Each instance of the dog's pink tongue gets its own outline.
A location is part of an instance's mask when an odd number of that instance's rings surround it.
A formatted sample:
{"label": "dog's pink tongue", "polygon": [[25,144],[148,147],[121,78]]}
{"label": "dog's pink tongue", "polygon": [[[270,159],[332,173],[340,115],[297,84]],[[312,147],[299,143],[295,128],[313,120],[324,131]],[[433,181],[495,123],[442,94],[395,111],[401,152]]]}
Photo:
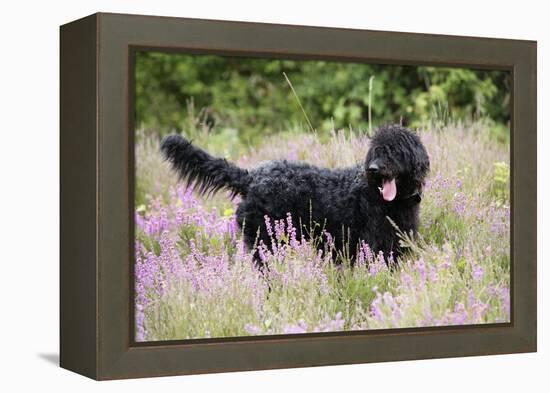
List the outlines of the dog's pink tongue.
{"label": "dog's pink tongue", "polygon": [[391,201],[395,198],[397,191],[395,179],[391,179],[393,180],[384,180],[382,190],[381,188],[381,193],[385,201]]}

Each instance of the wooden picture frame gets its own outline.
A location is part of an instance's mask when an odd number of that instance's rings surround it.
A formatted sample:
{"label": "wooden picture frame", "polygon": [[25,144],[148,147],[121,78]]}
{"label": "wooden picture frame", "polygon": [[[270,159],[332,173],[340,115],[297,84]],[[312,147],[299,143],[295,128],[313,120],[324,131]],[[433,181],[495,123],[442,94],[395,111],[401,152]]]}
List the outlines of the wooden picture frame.
{"label": "wooden picture frame", "polygon": [[[536,162],[536,42],[528,41],[249,23],[98,13],[62,26],[60,30],[61,76],[61,273],[60,314],[61,337],[60,362],[62,367],[97,380],[249,370],[528,352],[536,351],[537,323],[536,286],[536,206],[537,183]],[[325,59],[390,64],[458,66],[505,70],[512,73],[511,162],[511,322],[501,324],[398,329],[349,332],[136,343],[133,336],[133,171],[133,60],[136,49],[155,49],[167,51],[301,59]]]}

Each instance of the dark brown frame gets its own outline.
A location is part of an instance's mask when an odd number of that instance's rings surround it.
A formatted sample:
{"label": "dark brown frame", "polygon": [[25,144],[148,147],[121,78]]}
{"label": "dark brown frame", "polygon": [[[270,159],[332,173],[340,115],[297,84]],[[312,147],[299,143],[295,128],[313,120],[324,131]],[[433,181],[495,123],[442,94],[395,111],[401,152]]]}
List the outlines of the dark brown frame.
{"label": "dark brown frame", "polygon": [[[99,13],[62,26],[60,46],[61,58],[61,229],[60,362],[62,367],[96,379],[108,379],[326,365],[526,352],[536,351],[536,188],[536,42],[525,41],[234,22]],[[137,49],[308,59],[327,59],[390,64],[439,65],[509,70],[513,80],[511,161],[512,165],[511,296],[512,306],[511,323],[473,326],[379,330],[372,331],[138,343],[133,341],[133,250],[133,58]]]}

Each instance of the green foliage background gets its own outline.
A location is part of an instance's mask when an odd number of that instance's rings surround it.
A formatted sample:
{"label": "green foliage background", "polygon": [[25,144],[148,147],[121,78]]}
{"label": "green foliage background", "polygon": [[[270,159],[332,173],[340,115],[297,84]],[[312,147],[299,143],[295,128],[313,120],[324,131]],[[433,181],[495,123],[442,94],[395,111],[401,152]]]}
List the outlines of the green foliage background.
{"label": "green foliage background", "polygon": [[234,134],[242,142],[255,144],[261,136],[295,128],[308,129],[305,117],[283,73],[288,76],[314,128],[321,133],[334,129],[351,127],[368,130],[369,78],[374,77],[371,95],[373,125],[401,122],[412,127],[420,127],[434,119],[475,120],[481,118],[490,119],[494,133],[501,141],[508,142],[508,132],[510,93],[510,77],[509,72],[418,66],[379,65],[322,61],[265,59],[165,53],[147,51],[138,53],[136,60],[136,116],[138,128],[161,135],[198,126],[197,122],[215,133]]}

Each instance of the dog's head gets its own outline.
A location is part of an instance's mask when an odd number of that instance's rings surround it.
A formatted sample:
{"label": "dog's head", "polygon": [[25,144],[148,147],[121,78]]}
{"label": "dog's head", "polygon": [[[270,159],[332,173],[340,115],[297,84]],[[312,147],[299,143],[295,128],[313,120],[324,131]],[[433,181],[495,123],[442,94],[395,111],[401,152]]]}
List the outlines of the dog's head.
{"label": "dog's head", "polygon": [[419,137],[411,131],[398,125],[380,127],[373,137],[366,158],[365,165],[366,175],[369,187],[378,191],[381,199],[387,202],[403,200],[415,203],[420,203],[425,178],[429,171],[429,158],[426,150]]}

